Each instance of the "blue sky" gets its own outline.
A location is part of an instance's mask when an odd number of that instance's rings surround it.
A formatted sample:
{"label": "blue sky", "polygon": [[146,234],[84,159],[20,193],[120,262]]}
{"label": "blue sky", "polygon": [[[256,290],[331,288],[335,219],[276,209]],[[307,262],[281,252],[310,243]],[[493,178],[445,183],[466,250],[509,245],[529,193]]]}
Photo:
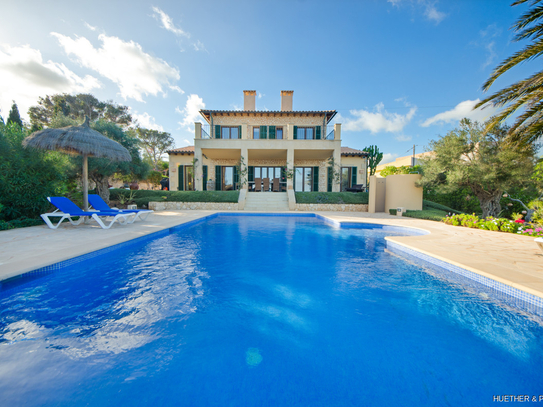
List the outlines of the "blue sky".
{"label": "blue sky", "polygon": [[[321,1],[297,0],[249,1],[27,1],[2,4],[0,28],[0,114],[6,118],[13,99],[18,103],[22,116],[27,119],[27,110],[42,96],[60,93],[92,93],[98,98],[129,106],[133,115],[142,126],[160,129],[171,133],[178,147],[192,144],[194,120],[201,121],[198,109],[242,109],[244,89],[257,90],[257,110],[280,110],[280,90],[294,90],[294,110],[338,110],[337,121],[342,123],[343,145],[360,149],[375,143],[384,153],[387,161],[409,154],[415,143],[417,152],[422,152],[430,140],[446,134],[463,116],[485,121],[495,110],[471,111],[472,106],[483,97],[481,86],[496,65],[523,45],[511,42],[512,34],[509,28],[527,7],[510,7],[511,0],[397,0]],[[531,73],[538,67],[527,64],[504,76],[492,87],[496,90]]]}

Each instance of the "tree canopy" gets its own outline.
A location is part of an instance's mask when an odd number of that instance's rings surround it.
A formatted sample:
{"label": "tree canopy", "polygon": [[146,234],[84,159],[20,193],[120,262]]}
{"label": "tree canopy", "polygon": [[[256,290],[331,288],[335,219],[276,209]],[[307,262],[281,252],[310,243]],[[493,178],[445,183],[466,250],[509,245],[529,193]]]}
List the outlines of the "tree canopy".
{"label": "tree canopy", "polygon": [[79,94],[75,95],[65,94],[57,94],[55,95],[49,95],[44,98],[40,97],[37,106],[33,106],[29,108],[29,115],[33,131],[46,127],[50,127],[52,122],[57,115],[81,122],[86,114],[91,121],[102,120],[114,123],[120,126],[128,126],[133,122],[127,106],[118,105],[111,101],[104,102],[100,101],[91,94]]}
{"label": "tree canopy", "polygon": [[14,100],[8,116],[7,122],[6,124],[8,125],[12,123],[14,123],[21,127],[23,126],[23,123],[21,119],[17,105]]}
{"label": "tree canopy", "polygon": [[142,146],[152,161],[155,171],[159,171],[158,164],[162,155],[169,149],[175,148],[175,144],[174,140],[169,133],[137,127],[134,132],[135,135],[139,140]]}
{"label": "tree canopy", "polygon": [[[539,71],[528,78],[517,82],[493,94],[476,105],[476,108],[483,107],[488,104],[498,107],[504,107],[500,113],[487,122],[487,131],[497,128],[504,120],[512,116],[518,111],[522,111],[509,130],[509,138],[511,142],[531,143],[540,138],[543,133],[543,71]],[[506,59],[494,69],[490,77],[483,85],[483,90],[488,91],[492,84],[501,76],[517,65],[540,57],[543,53],[543,6],[537,4],[543,0],[532,0],[532,8],[522,15],[512,27],[515,34],[513,41],[531,40],[530,44]],[[512,5],[518,5],[529,2],[528,0],[517,0]]]}
{"label": "tree canopy", "polygon": [[424,171],[420,184],[432,188],[441,193],[449,193],[463,187],[469,188],[473,194],[479,200],[484,217],[491,216],[497,216],[501,210],[500,199],[504,191],[511,187],[529,183],[536,161],[535,156],[536,148],[533,144],[523,145],[509,145],[507,141],[508,126],[493,127],[489,132],[484,132],[484,126],[464,118],[460,123],[459,127],[452,130],[445,136],[430,142],[429,149],[433,151],[435,155],[431,158],[421,159]]}

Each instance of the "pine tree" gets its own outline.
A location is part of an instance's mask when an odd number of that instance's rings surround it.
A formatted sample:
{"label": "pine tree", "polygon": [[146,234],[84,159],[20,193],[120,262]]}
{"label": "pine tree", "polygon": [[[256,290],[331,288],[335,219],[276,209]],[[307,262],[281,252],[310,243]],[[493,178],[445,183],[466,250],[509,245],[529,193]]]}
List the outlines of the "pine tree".
{"label": "pine tree", "polygon": [[16,104],[14,100],[7,120],[7,124],[14,123],[20,126],[20,127],[24,127],[21,119],[20,116],[17,105]]}

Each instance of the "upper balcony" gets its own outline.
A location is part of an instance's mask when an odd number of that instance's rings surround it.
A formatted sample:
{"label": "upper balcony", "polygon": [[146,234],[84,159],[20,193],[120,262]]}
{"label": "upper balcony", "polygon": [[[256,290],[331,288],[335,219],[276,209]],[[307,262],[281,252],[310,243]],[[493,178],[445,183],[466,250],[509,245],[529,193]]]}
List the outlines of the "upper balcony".
{"label": "upper balcony", "polygon": [[305,125],[299,126],[291,124],[273,125],[259,125],[239,124],[215,125],[195,123],[195,139],[240,140],[299,140],[310,141],[314,140],[321,141],[325,140],[332,141],[339,141],[341,137],[341,124],[337,123],[333,125],[329,124],[324,126],[320,125]]}

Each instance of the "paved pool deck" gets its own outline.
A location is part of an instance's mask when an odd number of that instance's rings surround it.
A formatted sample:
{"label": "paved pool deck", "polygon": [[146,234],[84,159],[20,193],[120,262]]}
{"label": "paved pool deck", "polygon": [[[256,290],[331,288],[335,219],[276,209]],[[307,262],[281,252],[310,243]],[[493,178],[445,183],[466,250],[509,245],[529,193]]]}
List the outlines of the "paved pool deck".
{"label": "paved pool deck", "polygon": [[[392,216],[384,213],[377,214],[346,212],[314,212],[337,222],[362,222],[416,228],[426,230],[429,234],[418,236],[394,236],[386,239],[411,249],[474,272],[537,296],[543,298],[543,255],[532,237],[451,226],[437,222]],[[0,231],[0,281],[85,254],[204,217],[221,211],[180,211],[157,211],[145,221],[124,226],[115,224],[110,230],[103,230],[94,222],[77,226],[64,224],[56,230],[49,229],[46,225],[5,231]]]}

